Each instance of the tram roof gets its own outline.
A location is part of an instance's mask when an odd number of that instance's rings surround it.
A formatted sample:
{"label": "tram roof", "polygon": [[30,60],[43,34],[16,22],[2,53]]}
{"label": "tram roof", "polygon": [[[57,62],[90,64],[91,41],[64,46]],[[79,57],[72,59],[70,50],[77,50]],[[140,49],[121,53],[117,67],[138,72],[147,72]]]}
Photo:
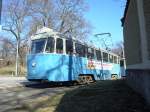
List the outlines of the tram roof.
{"label": "tram roof", "polygon": [[42,28],[38,30],[37,31],[35,35],[31,36],[31,40],[41,39],[42,38],[46,38],[52,36],[57,36],[58,33],[56,32],[52,29],[45,27]]}
{"label": "tram roof", "polygon": [[89,45],[85,42],[81,42],[81,41],[74,38],[69,38],[64,36],[64,35],[54,31],[55,30],[45,27],[42,28],[38,30],[37,31],[35,35],[31,36],[31,40],[37,40],[38,39],[52,37],[63,38],[75,41],[83,45],[88,46],[97,50],[102,50],[100,51],[106,52],[113,55],[118,56],[118,55],[110,51],[110,52],[104,49],[98,48],[94,46],[90,45]]}

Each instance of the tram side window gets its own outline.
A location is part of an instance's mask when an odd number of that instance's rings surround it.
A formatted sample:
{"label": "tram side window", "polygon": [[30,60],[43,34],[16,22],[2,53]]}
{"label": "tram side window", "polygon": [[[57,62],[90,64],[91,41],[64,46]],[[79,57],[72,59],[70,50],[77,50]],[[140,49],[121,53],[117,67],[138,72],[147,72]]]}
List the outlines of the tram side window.
{"label": "tram side window", "polygon": [[97,60],[101,60],[101,51],[97,50],[96,49],[96,54]]}
{"label": "tram side window", "polygon": [[113,55],[109,54],[109,62],[113,63]]}
{"label": "tram side window", "polygon": [[87,58],[88,57],[90,59],[94,59],[94,49],[92,48],[88,48]]}
{"label": "tram side window", "polygon": [[124,60],[120,60],[120,66],[123,67],[124,65]]}
{"label": "tram side window", "polygon": [[54,51],[54,45],[55,41],[54,38],[50,37],[49,37],[47,42],[46,51],[46,52],[51,53],[55,52]]}
{"label": "tram side window", "polygon": [[85,46],[77,43],[75,44],[76,54],[81,57],[85,57]]}
{"label": "tram side window", "polygon": [[117,58],[118,57],[114,56],[114,63],[117,63]]}
{"label": "tram side window", "polygon": [[117,59],[117,64],[120,64],[120,60],[118,56]]}
{"label": "tram side window", "polygon": [[103,60],[104,62],[108,62],[108,53],[103,52]]}
{"label": "tram side window", "polygon": [[66,53],[69,54],[73,54],[73,42],[70,40],[66,40]]}
{"label": "tram side window", "polygon": [[63,52],[63,40],[59,38],[57,38],[56,42],[57,40],[56,45],[56,52],[60,54],[64,53]]}
{"label": "tram side window", "polygon": [[85,57],[87,57],[88,53],[88,48],[89,47],[85,46],[84,47],[85,52],[84,50],[85,54]]}

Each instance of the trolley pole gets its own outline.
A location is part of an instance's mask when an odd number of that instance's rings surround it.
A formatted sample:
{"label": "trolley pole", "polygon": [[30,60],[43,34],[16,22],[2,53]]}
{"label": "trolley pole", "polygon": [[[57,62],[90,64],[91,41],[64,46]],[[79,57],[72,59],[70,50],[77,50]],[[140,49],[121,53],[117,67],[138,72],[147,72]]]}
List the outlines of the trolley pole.
{"label": "trolley pole", "polygon": [[[108,37],[111,37],[111,33],[107,32],[109,33],[102,33],[96,34],[93,36],[98,37],[104,35],[108,35]],[[106,43],[106,39],[105,41],[103,37],[102,39],[103,43],[107,51],[108,49],[109,51],[108,46]],[[110,38],[111,40],[112,45],[113,45],[112,38]]]}
{"label": "trolley pole", "polygon": [[[103,55],[101,51],[101,74],[104,75],[104,79],[105,81],[105,76],[103,70]],[[104,35],[109,35],[107,36],[111,37],[111,33],[98,33],[100,34],[96,34],[93,36],[98,37]],[[108,48],[104,40],[102,40],[104,45],[105,45],[107,51],[107,49]],[[111,41],[112,43],[112,38]],[[100,48],[101,50],[101,45]]]}

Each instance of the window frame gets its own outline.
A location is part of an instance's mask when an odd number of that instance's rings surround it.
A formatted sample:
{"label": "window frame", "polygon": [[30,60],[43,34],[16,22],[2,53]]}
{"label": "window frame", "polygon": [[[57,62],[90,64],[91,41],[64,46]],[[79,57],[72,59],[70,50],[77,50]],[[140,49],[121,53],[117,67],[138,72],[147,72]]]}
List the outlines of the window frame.
{"label": "window frame", "polygon": [[[78,55],[79,57],[86,57],[86,46],[80,43],[77,42],[75,42],[75,54]],[[78,44],[81,47],[79,49],[77,49]],[[77,50],[81,51],[81,52],[77,52]],[[82,53],[80,54],[80,53]],[[80,49],[80,50],[79,49]],[[82,49],[82,50],[81,50]]]}
{"label": "window frame", "polygon": [[[64,44],[65,48],[65,54],[68,55],[73,55],[74,53],[74,41],[70,39],[65,39],[65,46]],[[67,41],[70,41],[72,44],[72,52],[68,53],[67,52]]]}
{"label": "window frame", "polygon": [[[90,59],[95,59],[95,52],[94,48],[90,47],[88,47],[87,54],[87,58]],[[89,52],[89,49],[91,49],[91,52]],[[90,56],[90,57],[89,58],[89,56]]]}
{"label": "window frame", "polygon": [[[47,38],[44,51],[46,53],[54,53],[55,51],[55,38],[51,36],[49,37],[47,37]],[[46,50],[47,48],[49,38],[52,38],[53,40],[53,50],[54,51],[50,52]]]}
{"label": "window frame", "polygon": [[[62,38],[56,38],[56,54],[64,54],[64,43]],[[62,42],[62,46],[61,44],[62,49],[59,49],[57,48],[58,46],[57,47],[58,43],[57,45],[58,40],[61,40]],[[60,52],[57,51],[60,50]]]}
{"label": "window frame", "polygon": [[114,56],[113,59],[113,63],[118,64],[118,61],[117,56]]}
{"label": "window frame", "polygon": [[[101,50],[99,50],[95,49],[96,56],[96,60],[101,61],[102,59]],[[100,56],[98,60],[98,58],[97,54],[98,52]]]}
{"label": "window frame", "polygon": [[[114,55],[110,54],[109,55],[109,62],[112,63],[113,63],[113,59]],[[113,58],[110,58],[111,57]]]}
{"label": "window frame", "polygon": [[[103,62],[109,62],[108,53],[103,51],[102,54],[103,54],[103,58]],[[107,57],[104,57],[105,55],[104,54],[107,54]],[[106,59],[108,60],[105,60]]]}
{"label": "window frame", "polygon": [[[45,38],[41,38],[43,39],[36,39],[31,41],[31,54],[36,54],[44,53],[45,51],[45,46],[47,42],[47,39]],[[35,51],[37,52],[33,51],[35,52],[33,53],[32,48],[33,43],[37,42],[35,41],[39,42],[40,41],[46,41],[43,43],[43,47],[41,51],[39,52]],[[36,49],[36,46],[34,45],[34,49]]]}

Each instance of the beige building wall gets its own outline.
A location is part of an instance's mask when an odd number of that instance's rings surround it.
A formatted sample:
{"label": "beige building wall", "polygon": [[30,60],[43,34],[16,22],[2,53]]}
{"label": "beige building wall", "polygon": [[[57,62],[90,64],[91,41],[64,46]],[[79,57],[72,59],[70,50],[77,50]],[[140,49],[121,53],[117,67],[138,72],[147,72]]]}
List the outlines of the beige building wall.
{"label": "beige building wall", "polygon": [[130,65],[142,63],[141,48],[140,32],[140,28],[138,15],[137,6],[136,0],[131,0],[129,6],[126,16],[124,23],[124,35],[125,51],[125,56],[127,60],[126,59],[127,66]]}
{"label": "beige building wall", "polygon": [[129,86],[142,95],[149,104],[150,104],[150,0],[128,0],[129,2],[129,6],[126,12],[125,20],[123,26],[124,31],[125,49],[125,53],[127,64],[126,74],[127,76],[127,82]]}

